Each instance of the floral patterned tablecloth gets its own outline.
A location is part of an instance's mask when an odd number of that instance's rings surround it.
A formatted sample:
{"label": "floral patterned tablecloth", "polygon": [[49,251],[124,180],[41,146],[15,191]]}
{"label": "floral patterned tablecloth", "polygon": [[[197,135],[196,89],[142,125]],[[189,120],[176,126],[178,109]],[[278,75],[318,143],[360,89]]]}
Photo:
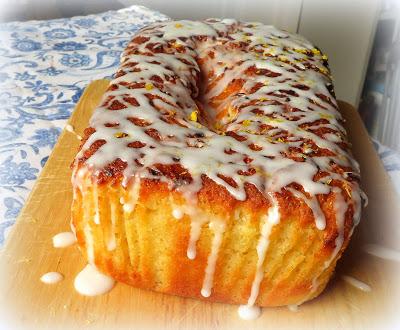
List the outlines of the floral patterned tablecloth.
{"label": "floral patterned tablecloth", "polygon": [[140,6],[133,6],[120,10],[94,15],[44,21],[15,22],[0,24],[0,247],[3,243],[6,233],[13,224],[60,134],[85,87],[92,80],[109,77],[115,72],[120,60],[120,54],[136,30],[152,22],[169,19],[167,16]]}
{"label": "floral patterned tablecloth", "polygon": [[[50,153],[56,142],[59,135],[86,85],[92,80],[110,77],[115,71],[119,63],[121,53],[135,31],[151,22],[168,19],[166,16],[139,6],[133,6],[125,9],[90,16],[42,21],[17,22],[0,24],[0,246],[3,244],[6,234],[13,224]],[[376,144],[380,155],[388,171],[400,182],[400,156]]]}

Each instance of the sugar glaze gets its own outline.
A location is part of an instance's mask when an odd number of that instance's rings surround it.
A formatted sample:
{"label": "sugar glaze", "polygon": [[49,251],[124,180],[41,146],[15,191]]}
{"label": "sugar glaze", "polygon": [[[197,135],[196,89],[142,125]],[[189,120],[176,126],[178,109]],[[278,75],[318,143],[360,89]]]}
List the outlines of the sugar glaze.
{"label": "sugar glaze", "polygon": [[106,293],[112,289],[115,285],[115,281],[110,277],[98,271],[96,267],[88,263],[81,272],[79,272],[75,278],[74,282],[74,286],[77,292],[82,295],[89,296],[95,296],[100,295]]}
{"label": "sugar glaze", "polygon": [[74,233],[72,232],[61,232],[52,237],[53,245],[56,248],[62,248],[67,247],[74,244],[76,242],[76,238]]}
{"label": "sugar glaze", "polygon": [[[260,309],[255,306],[263,276],[263,267],[273,226],[279,222],[280,212],[276,194],[286,191],[307,205],[315,218],[315,225],[320,231],[325,229],[326,219],[317,199],[318,195],[335,194],[334,204],[338,234],[332,256],[323,266],[321,273],[334,262],[343,245],[345,215],[350,205],[353,211],[353,226],[359,222],[363,195],[355,178],[359,178],[359,167],[345,147],[347,140],[335,99],[330,93],[331,80],[324,55],[303,38],[259,23],[243,23],[229,19],[200,22],[186,21],[163,22],[144,28],[130,43],[122,56],[121,66],[90,122],[94,132],[88,137],[75,161],[73,183],[75,189],[82,190],[81,182],[89,173],[95,182],[106,166],[118,159],[124,163],[123,184],[129,191],[129,199],[120,198],[125,213],[133,213],[140,191],[141,179],[152,179],[166,182],[170,188],[179,191],[187,203],[172,210],[172,217],[179,219],[186,215],[190,216],[191,225],[187,253],[189,259],[196,259],[196,244],[206,224],[213,233],[211,250],[207,263],[201,294],[206,297],[211,296],[214,271],[225,230],[225,224],[217,219],[211,220],[197,208],[196,195],[202,187],[201,175],[205,175],[223,187],[235,198],[242,201],[246,199],[245,184],[252,184],[269,199],[271,206],[260,224],[260,237],[258,243],[256,273],[247,305],[240,307],[239,314],[249,319],[259,315]],[[178,164],[190,174],[192,180],[177,184],[157,169],[157,164]],[[246,79],[238,92],[227,97],[219,105],[216,101],[227,86],[242,78]],[[202,72],[215,78],[212,88],[202,92],[198,81]],[[90,226],[84,228],[89,261],[93,263],[94,255]],[[99,140],[105,142],[86,160],[85,153]],[[108,246],[109,250],[115,249],[115,241],[112,234]],[[310,296],[318,286],[318,274],[310,290]],[[94,222],[99,225],[102,217],[96,212]],[[201,99],[203,107],[199,108],[194,99]],[[222,178],[229,177],[235,184],[230,184]],[[300,185],[302,190],[294,188],[293,183]],[[99,204],[95,192],[94,206]],[[338,172],[337,166],[347,170]],[[322,171],[322,176],[315,178]]]}
{"label": "sugar glaze", "polygon": [[63,280],[64,278],[64,277],[61,273],[57,272],[49,272],[41,276],[40,280],[44,283],[49,284],[54,284],[59,282]]}

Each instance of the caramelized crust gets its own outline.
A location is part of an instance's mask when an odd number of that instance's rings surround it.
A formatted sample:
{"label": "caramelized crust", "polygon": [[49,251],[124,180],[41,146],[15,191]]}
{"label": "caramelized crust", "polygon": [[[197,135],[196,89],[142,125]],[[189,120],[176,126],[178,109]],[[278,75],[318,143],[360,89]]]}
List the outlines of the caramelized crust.
{"label": "caramelized crust", "polygon": [[81,250],[89,262],[116,279],[131,285],[160,292],[227,303],[266,306],[300,304],[316,296],[324,289],[360,218],[361,196],[358,165],[352,157],[341,117],[338,112],[326,57],[303,38],[257,23],[243,23],[232,20],[208,20],[204,22],[181,21],[160,23],[143,29],[132,40],[123,54],[121,65],[91,120],[73,165],[73,189],[72,221]]}

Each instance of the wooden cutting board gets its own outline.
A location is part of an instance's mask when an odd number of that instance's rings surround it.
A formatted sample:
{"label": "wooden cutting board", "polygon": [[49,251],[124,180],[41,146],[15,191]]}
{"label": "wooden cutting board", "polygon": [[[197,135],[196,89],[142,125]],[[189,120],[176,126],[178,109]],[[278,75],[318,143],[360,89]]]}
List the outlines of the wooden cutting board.
{"label": "wooden cutting board", "polygon": [[[52,236],[60,232],[69,230],[71,195],[70,166],[79,144],[77,137],[68,131],[63,131],[55,148],[30,195],[0,255],[0,328],[13,329],[23,328],[36,329],[179,329],[342,329],[395,328],[397,304],[400,300],[400,264],[371,256],[362,251],[361,247],[367,243],[377,243],[399,249],[400,233],[397,217],[400,213],[397,196],[370,141],[358,114],[350,105],[340,102],[341,111],[347,120],[347,126],[356,159],[360,162],[364,189],[369,197],[369,205],[364,211],[361,222],[345,255],[338,266],[336,275],[324,293],[318,298],[301,306],[297,312],[290,312],[286,307],[264,309],[262,316],[254,321],[243,321],[237,317],[237,306],[205,302],[166,295],[134,288],[120,283],[108,294],[92,298],[81,296],[74,291],[73,284],[74,277],[84,267],[85,262],[76,245],[63,249],[52,248]],[[93,110],[108,84],[104,79],[92,83],[87,87],[69,122],[80,135],[84,131]],[[350,275],[367,283],[372,287],[372,292],[365,293],[349,285],[340,278],[342,274]],[[66,277],[62,282],[52,285],[40,283],[40,276],[49,271],[59,271]]]}

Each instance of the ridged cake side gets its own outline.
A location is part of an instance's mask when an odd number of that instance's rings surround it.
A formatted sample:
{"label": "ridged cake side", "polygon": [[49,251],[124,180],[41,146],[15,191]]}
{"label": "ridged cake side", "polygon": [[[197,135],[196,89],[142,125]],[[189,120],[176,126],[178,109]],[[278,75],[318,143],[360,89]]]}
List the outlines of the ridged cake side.
{"label": "ridged cake side", "polygon": [[[123,188],[120,181],[107,184],[97,184],[88,176],[82,176],[81,189],[76,189],[73,205],[72,219],[78,241],[85,256],[102,271],[120,281],[134,286],[171,294],[237,304],[247,304],[257,269],[257,246],[270,206],[268,200],[250,184],[246,189],[248,199],[240,202],[211,180],[206,179],[198,197],[198,216],[208,219],[202,225],[201,233],[196,245],[196,257],[192,260],[187,257],[187,250],[190,243],[191,221],[200,221],[185,214],[177,220],[175,210],[183,210],[187,206],[184,198],[177,192],[170,191],[165,183],[148,180],[141,181],[140,188]],[[317,230],[311,210],[303,203],[289,194],[280,194],[277,198],[282,211],[279,225],[273,226],[269,239],[269,244],[262,267],[263,274],[255,304],[262,306],[277,306],[301,303],[314,297],[322,291],[330,277],[338,259],[348,243],[352,226],[352,209],[346,212],[343,229],[337,228],[334,207],[335,194],[331,193],[321,201],[321,207],[326,215],[327,225],[325,231]],[[201,293],[205,285],[206,268],[213,249],[212,242],[216,236],[215,229],[210,229],[209,225],[216,222],[224,226],[215,269],[211,269],[212,275],[212,294],[207,299]],[[344,242],[332,261],[330,260],[335,249],[335,239],[342,234]],[[137,201],[129,211],[121,203],[121,199]],[[93,222],[97,216],[101,226]]]}

